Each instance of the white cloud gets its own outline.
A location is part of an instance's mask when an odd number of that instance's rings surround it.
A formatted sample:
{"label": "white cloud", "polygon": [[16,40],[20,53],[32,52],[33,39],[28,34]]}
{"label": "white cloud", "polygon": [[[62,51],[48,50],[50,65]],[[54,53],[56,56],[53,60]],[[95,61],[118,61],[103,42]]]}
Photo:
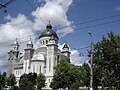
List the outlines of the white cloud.
{"label": "white cloud", "polygon": [[[74,22],[68,20],[67,16],[66,14],[69,8],[72,3],[72,0],[45,0],[45,5],[41,7],[39,7],[35,10],[37,11],[33,11],[32,14],[35,18],[34,21],[34,29],[37,30],[46,29],[44,28],[45,26],[48,22],[49,21],[51,21],[52,25],[55,26],[61,27],[68,26],[72,26],[70,25]],[[73,28],[71,27],[67,27],[69,28],[57,30],[57,33],[60,34],[60,37],[63,37],[69,33],[73,32]]]}
{"label": "white cloud", "polygon": [[[8,15],[4,18],[8,21],[6,23],[2,24],[0,24],[0,46],[2,52],[0,52],[0,57],[3,57],[0,61],[1,64],[4,64],[7,62],[7,57],[5,56],[6,61],[4,59],[4,63],[3,60],[2,59],[5,57],[2,56],[6,55],[7,55],[7,51],[9,50],[12,43],[14,42],[15,38],[18,38],[18,40],[20,44],[20,49],[23,50],[26,46],[26,44],[30,37],[29,38],[30,34],[34,43],[35,43],[35,38],[34,34],[36,31],[40,31],[45,29],[46,24],[48,24],[48,21],[51,21],[51,25],[52,23],[53,27],[56,26],[58,27],[71,26],[71,25],[73,22],[68,20],[66,13],[67,13],[69,8],[71,5],[73,0],[37,0],[40,2],[44,2],[43,5],[38,7],[35,11],[31,12],[32,16],[33,16],[33,20],[31,20],[26,16],[23,14],[18,14],[17,17],[13,17],[10,15]],[[73,32],[73,28],[71,27],[67,27],[69,28],[61,29],[57,30],[57,34],[58,33],[60,37],[63,37],[69,33]],[[4,43],[4,42],[8,42],[9,43]],[[1,65],[0,66],[1,68]]]}
{"label": "white cloud", "polygon": [[[1,47],[0,57],[2,57],[0,61],[1,64],[4,64],[7,62],[7,58],[9,58],[5,56],[7,56],[8,49],[9,51],[11,47],[11,45],[15,40],[17,37],[20,44],[20,48],[22,51],[24,47],[25,49],[26,45],[25,45],[30,37],[27,36],[32,35],[34,35],[34,32],[32,30],[32,22],[26,18],[27,17],[22,14],[18,14],[18,15],[16,18],[13,18],[9,15],[6,17],[5,18],[10,21],[4,24],[1,24],[0,27],[0,34],[1,32],[0,39],[0,46],[1,44],[0,49]],[[0,65],[0,66],[1,67],[3,65]],[[34,40],[34,37],[33,38]]]}
{"label": "white cloud", "polygon": [[71,49],[70,52],[71,52],[70,59],[72,64],[77,65],[81,65],[82,56],[81,58],[80,54],[78,50]]}

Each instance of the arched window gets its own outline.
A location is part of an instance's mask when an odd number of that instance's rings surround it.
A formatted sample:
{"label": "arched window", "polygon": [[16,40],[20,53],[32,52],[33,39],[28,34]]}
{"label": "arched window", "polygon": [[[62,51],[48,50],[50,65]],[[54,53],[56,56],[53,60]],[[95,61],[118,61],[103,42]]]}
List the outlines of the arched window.
{"label": "arched window", "polygon": [[43,39],[43,46],[45,42],[44,41]]}
{"label": "arched window", "polygon": [[48,42],[48,40],[46,40],[46,45]]}

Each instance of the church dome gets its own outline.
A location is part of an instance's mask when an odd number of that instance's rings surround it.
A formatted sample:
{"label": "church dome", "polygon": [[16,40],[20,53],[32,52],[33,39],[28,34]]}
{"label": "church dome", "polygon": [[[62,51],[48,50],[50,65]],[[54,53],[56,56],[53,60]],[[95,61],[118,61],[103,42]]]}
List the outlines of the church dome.
{"label": "church dome", "polygon": [[39,37],[39,38],[48,36],[52,36],[52,35],[58,39],[58,37],[55,31],[52,30],[52,27],[50,23],[46,26],[46,30],[43,31]]}
{"label": "church dome", "polygon": [[37,60],[44,61],[45,59],[43,54],[37,53],[39,54],[35,54],[32,59],[32,61]]}

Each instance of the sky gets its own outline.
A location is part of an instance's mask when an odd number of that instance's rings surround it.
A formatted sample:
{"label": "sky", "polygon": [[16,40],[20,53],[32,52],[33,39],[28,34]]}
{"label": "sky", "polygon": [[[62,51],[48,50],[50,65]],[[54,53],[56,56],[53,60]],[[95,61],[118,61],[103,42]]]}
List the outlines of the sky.
{"label": "sky", "polygon": [[[9,4],[6,8],[7,12],[5,14],[4,9],[0,9],[0,71],[7,71],[7,64],[8,58],[7,53],[10,49],[12,44],[15,40],[17,37],[20,44],[20,49],[23,54],[24,52],[24,48],[26,48],[26,44],[30,38],[31,38],[34,44],[35,49],[39,46],[38,42],[38,38],[42,31],[44,31],[46,26],[50,20],[51,25],[53,26],[53,30],[58,34],[59,38],[59,48],[62,48],[63,44],[66,42],[69,46],[71,54],[71,63],[76,65],[80,65],[90,59],[87,56],[87,52],[90,48],[89,47],[91,42],[97,43],[96,42],[100,41],[103,36],[107,37],[107,34],[112,31],[115,34],[120,34],[120,0],[17,0]],[[4,4],[10,0],[0,0],[0,3]],[[92,35],[92,39],[88,33],[89,31]]]}

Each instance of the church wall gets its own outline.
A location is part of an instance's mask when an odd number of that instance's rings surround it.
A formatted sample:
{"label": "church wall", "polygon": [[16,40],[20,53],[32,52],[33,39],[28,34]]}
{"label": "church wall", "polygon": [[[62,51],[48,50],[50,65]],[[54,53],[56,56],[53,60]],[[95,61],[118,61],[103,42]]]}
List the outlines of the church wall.
{"label": "church wall", "polygon": [[44,45],[48,44],[50,37],[42,37],[40,40],[40,45]]}
{"label": "church wall", "polygon": [[45,70],[44,65],[45,67],[44,61],[36,60],[38,61],[35,61],[31,62],[31,72],[34,73],[34,72],[38,74],[38,76],[40,72],[41,73],[45,74]]}

